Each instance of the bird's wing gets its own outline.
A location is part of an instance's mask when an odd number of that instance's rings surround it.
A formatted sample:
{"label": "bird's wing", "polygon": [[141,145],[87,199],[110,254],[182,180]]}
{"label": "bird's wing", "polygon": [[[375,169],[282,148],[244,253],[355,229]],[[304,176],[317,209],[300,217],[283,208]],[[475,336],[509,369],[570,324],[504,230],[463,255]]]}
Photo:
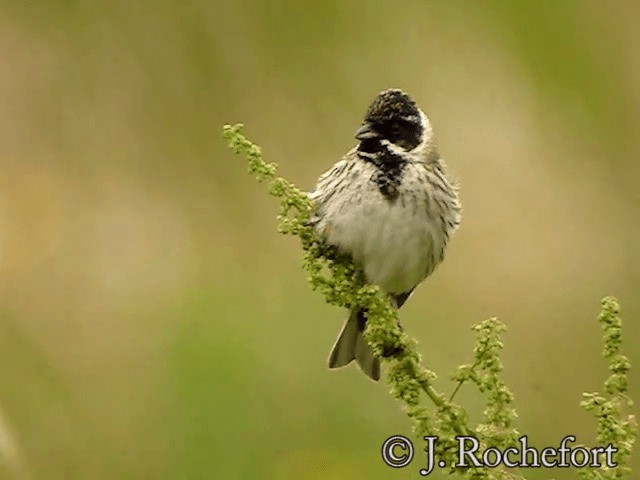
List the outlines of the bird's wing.
{"label": "bird's wing", "polygon": [[356,149],[354,148],[328,170],[321,175],[318,179],[314,190],[308,193],[309,198],[315,203],[316,215],[310,219],[310,225],[316,224],[322,215],[324,206],[327,202],[336,192],[336,187],[339,182],[337,181],[341,176],[347,167],[347,165],[356,159]]}

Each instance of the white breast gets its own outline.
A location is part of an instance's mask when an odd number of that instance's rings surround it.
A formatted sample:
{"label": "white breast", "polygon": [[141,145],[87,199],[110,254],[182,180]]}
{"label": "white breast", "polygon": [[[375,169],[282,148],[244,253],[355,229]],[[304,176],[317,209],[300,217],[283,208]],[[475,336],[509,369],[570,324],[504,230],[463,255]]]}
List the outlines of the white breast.
{"label": "white breast", "polygon": [[[349,187],[355,189],[355,194],[341,196],[341,200],[335,200],[326,205],[324,230],[328,243],[336,246],[342,251],[350,253],[356,262],[363,268],[368,281],[378,285],[387,293],[401,293],[409,291],[431,273],[441,258],[445,243],[443,227],[436,217],[431,219],[427,212],[426,200],[420,191],[413,193],[406,188],[401,188],[399,197],[392,202],[382,196],[376,186],[371,184],[368,176],[362,176],[362,184],[353,184]],[[409,166],[404,175],[411,175],[413,166]],[[403,182],[403,185],[415,186],[414,182]]]}

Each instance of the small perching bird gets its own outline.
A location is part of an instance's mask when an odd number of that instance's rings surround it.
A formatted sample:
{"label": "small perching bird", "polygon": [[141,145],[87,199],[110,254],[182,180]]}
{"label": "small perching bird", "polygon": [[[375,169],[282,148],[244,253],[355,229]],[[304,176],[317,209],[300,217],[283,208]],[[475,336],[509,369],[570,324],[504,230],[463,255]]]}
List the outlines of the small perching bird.
{"label": "small perching bird", "polygon": [[[368,283],[377,285],[400,308],[418,284],[433,272],[443,258],[448,241],[460,224],[461,208],[456,188],[448,177],[445,163],[438,154],[429,120],[408,95],[399,89],[390,89],[380,93],[369,107],[363,124],[354,137],[360,142],[329,170],[320,176],[314,191],[309,194],[317,209],[312,223],[324,242],[341,254],[348,255],[363,272]],[[341,331],[329,357],[329,368],[342,367],[355,360],[365,374],[376,381],[380,376],[380,363],[363,336],[366,323],[365,310],[354,308]]]}

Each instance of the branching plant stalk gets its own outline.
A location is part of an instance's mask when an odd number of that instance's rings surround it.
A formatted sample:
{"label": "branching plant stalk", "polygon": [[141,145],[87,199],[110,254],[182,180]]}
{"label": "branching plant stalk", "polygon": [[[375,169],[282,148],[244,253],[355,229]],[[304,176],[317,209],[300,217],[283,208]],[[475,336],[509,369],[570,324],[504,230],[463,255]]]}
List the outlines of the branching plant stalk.
{"label": "branching plant stalk", "polygon": [[[349,308],[357,305],[368,312],[365,336],[376,356],[388,364],[387,378],[391,394],[403,403],[405,410],[414,423],[414,432],[418,437],[437,436],[436,451],[439,460],[444,460],[450,473],[474,480],[523,479],[522,473],[503,468],[457,467],[457,436],[473,436],[480,441],[482,451],[489,447],[505,448],[517,445],[519,434],[513,425],[517,416],[512,406],[513,395],[502,379],[503,366],[500,357],[503,346],[500,335],[506,330],[506,326],[494,317],[472,326],[477,336],[473,364],[460,366],[452,378],[459,383],[449,398],[437,391],[433,384],[437,377],[433,371],[424,367],[415,343],[399,326],[396,310],[376,286],[366,284],[360,271],[348,259],[331,254],[309,225],[309,220],[314,212],[314,206],[307,194],[285,179],[276,176],[277,164],[263,161],[260,148],[251,142],[241,133],[242,125],[224,126],[224,137],[232,151],[247,158],[249,171],[260,182],[269,182],[269,193],[280,200],[278,227],[279,233],[295,235],[300,238],[303,251],[303,266],[313,289],[320,292],[329,304]],[[617,459],[619,467],[614,469],[586,468],[578,473],[586,480],[630,478],[630,456],[636,433],[635,417],[623,415],[623,408],[631,405],[626,391],[629,360],[619,353],[621,326],[616,300],[608,298],[604,302],[600,320],[605,333],[605,357],[609,362],[612,375],[604,385],[608,397],[598,394],[585,394],[584,408],[593,413],[598,423],[598,441],[613,443],[621,449]],[[483,422],[472,429],[465,409],[452,401],[458,391],[465,382],[473,383],[487,397]],[[433,406],[429,409],[421,400],[426,396]],[[382,352],[395,352],[391,358],[385,358]]]}

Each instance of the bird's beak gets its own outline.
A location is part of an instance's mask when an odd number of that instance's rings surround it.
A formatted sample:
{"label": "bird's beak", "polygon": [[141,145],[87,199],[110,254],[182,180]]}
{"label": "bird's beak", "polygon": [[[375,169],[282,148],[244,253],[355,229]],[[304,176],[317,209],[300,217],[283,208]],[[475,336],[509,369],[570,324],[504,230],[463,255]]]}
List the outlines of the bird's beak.
{"label": "bird's beak", "polygon": [[365,123],[363,126],[358,129],[354,137],[359,140],[364,140],[378,137],[379,135],[372,127],[369,123]]}

